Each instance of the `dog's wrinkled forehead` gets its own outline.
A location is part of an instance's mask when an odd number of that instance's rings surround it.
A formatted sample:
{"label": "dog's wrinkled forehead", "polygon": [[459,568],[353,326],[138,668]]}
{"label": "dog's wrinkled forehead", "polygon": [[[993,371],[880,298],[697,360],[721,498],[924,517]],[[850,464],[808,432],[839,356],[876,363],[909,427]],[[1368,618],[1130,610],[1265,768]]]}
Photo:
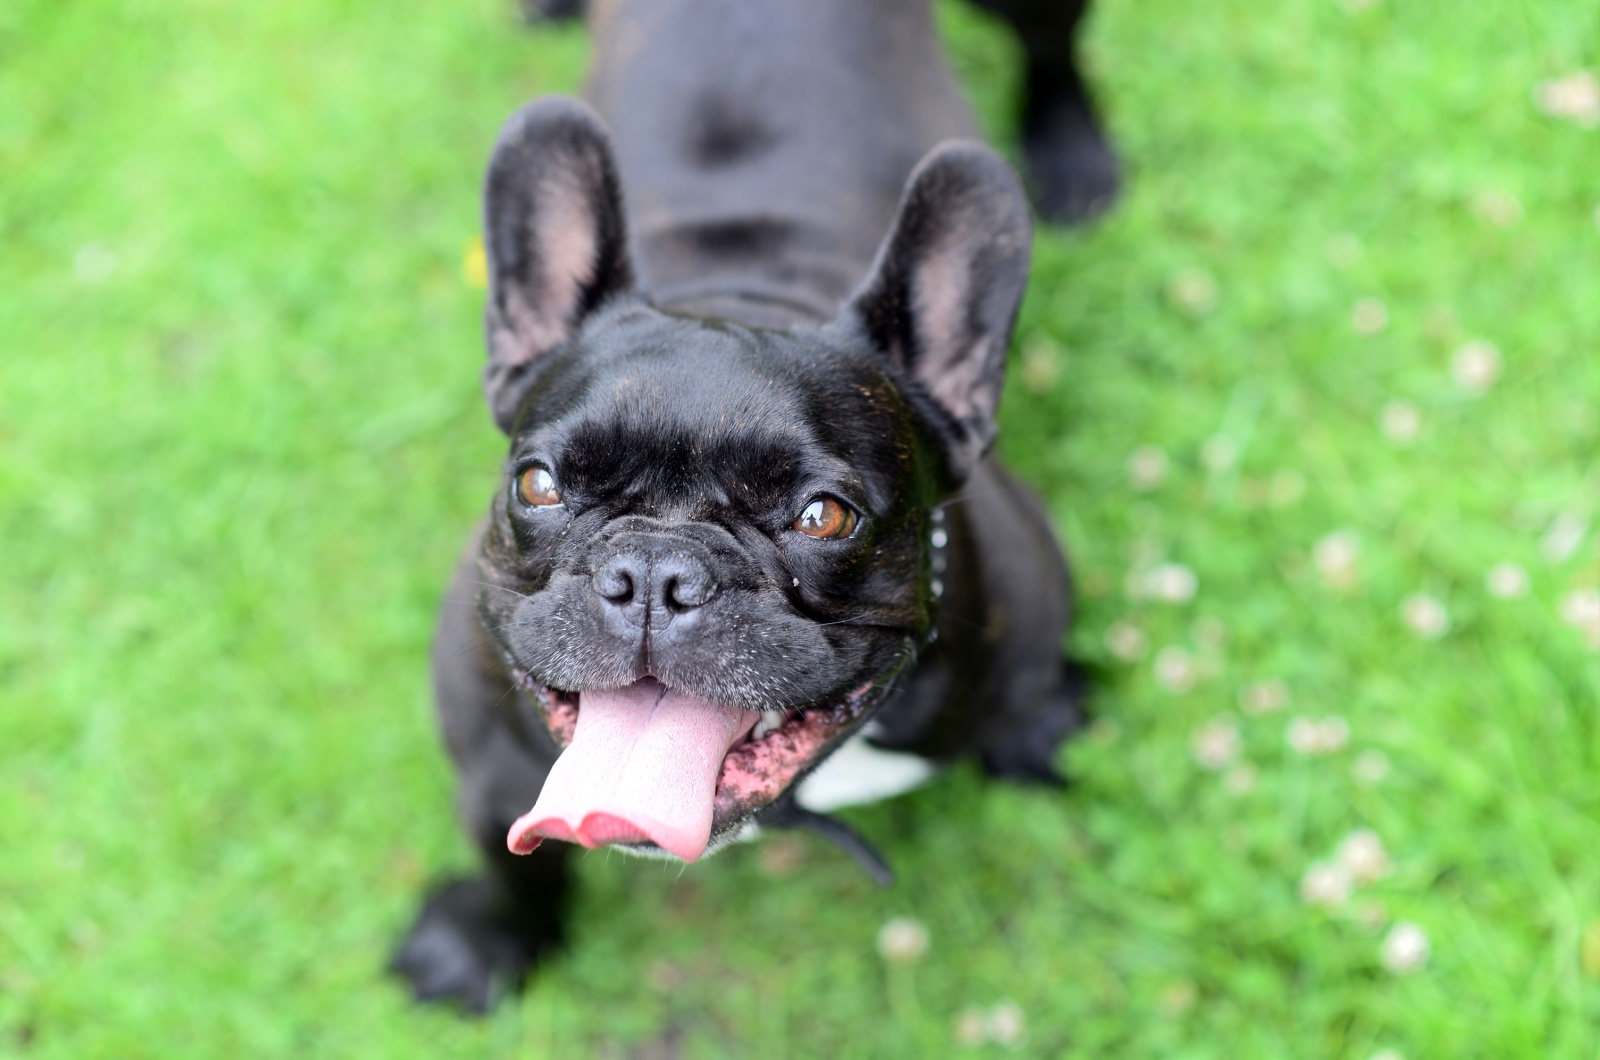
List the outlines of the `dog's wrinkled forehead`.
{"label": "dog's wrinkled forehead", "polygon": [[850,487],[861,504],[888,504],[900,478],[910,471],[913,442],[910,415],[884,370],[870,358],[854,356],[815,333],[768,332],[634,307],[595,322],[547,371],[519,418],[517,455],[558,459],[564,489],[592,495],[624,493],[641,504],[697,499],[724,506],[760,508],[791,503],[795,490]]}

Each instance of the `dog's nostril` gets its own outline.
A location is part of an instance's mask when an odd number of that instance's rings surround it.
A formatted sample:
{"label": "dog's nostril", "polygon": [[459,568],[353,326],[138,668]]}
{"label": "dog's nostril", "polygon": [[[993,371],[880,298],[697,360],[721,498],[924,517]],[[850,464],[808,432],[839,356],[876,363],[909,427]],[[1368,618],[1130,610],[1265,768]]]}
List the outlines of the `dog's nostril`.
{"label": "dog's nostril", "polygon": [[632,601],[635,593],[635,583],[632,574],[623,565],[614,563],[607,565],[597,572],[593,580],[595,591],[606,600],[616,604],[626,604]]}
{"label": "dog's nostril", "polygon": [[697,558],[680,554],[652,555],[635,549],[610,556],[594,571],[591,581],[593,593],[609,605],[631,614],[639,609],[680,614],[702,607],[716,594],[717,584],[709,569]]}
{"label": "dog's nostril", "polygon": [[714,585],[709,576],[702,572],[688,575],[672,575],[665,580],[662,587],[663,600],[669,608],[680,612],[697,608],[705,604],[714,593]]}
{"label": "dog's nostril", "polygon": [[709,578],[675,578],[667,584],[667,605],[683,612],[700,606],[712,597],[712,589]]}
{"label": "dog's nostril", "polygon": [[693,600],[691,591],[686,591],[681,579],[674,577],[667,580],[664,585],[663,590],[664,599],[668,606],[680,611],[690,607],[698,606],[698,601]]}

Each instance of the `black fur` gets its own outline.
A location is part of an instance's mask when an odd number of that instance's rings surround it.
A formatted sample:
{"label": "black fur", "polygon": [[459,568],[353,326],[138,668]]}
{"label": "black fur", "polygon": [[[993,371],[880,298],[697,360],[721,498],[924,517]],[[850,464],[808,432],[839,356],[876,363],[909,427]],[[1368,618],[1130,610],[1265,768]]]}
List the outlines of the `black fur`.
{"label": "black fur", "polygon": [[1040,216],[1057,223],[1074,224],[1091,219],[1110,209],[1120,195],[1121,167],[1105,134],[1077,59],[1076,40],[1089,0],[973,0],[1013,25],[1024,52],[1024,78],[1019,108],[1022,143],[1029,185]]}
{"label": "black fur", "polygon": [[[938,420],[950,439],[951,484],[961,482],[993,441],[1006,352],[1028,272],[1031,223],[1010,169],[988,149],[976,144],[951,143],[934,152],[913,172],[895,221],[866,284],[850,303],[873,345],[938,408],[933,413],[920,401],[924,414]],[[935,289],[950,273],[959,275],[959,297]]]}
{"label": "black fur", "polygon": [[[1077,40],[1089,0],[970,0],[1010,24],[1023,50],[1024,68],[1018,111],[1028,187],[1041,218],[1067,225],[1089,221],[1113,207],[1120,193],[1121,166],[1105,133],[1092,96],[1078,63]],[[709,164],[736,161],[771,144],[772,135],[758,116],[739,106],[734,96],[720,91],[706,100],[703,130],[698,133],[701,158]],[[520,0],[529,22],[566,20],[582,15],[585,0]]]}
{"label": "black fur", "polygon": [[[485,874],[436,889],[393,962],[418,997],[483,1010],[562,937],[571,849],[550,841],[526,859],[505,853],[506,828],[533,804],[559,751],[533,697],[616,687],[647,675],[687,692],[750,709],[829,706],[872,685],[878,745],[946,762],[973,755],[998,775],[1053,779],[1055,747],[1079,724],[1081,688],[1059,653],[1071,611],[1065,567],[1038,502],[987,453],[994,436],[1004,357],[1027,272],[1029,224],[1025,195],[1007,165],[971,138],[972,120],[943,66],[923,0],[619,0],[596,13],[597,60],[589,93],[606,118],[574,100],[539,100],[514,116],[496,146],[484,192],[489,263],[487,400],[510,441],[501,486],[446,599],[433,658],[442,730],[460,775],[459,810],[484,853]],[[885,876],[863,840],[795,804],[792,784],[768,806],[747,806],[715,821],[713,843],[729,839],[747,818],[824,830]],[[822,495],[846,505],[858,519],[853,534],[819,541],[793,528],[801,509]],[[552,475],[561,503],[528,506],[517,497],[517,476],[534,465]],[[868,719],[842,713],[838,740]],[[649,43],[617,52],[618,38]]]}
{"label": "black fur", "polygon": [[[491,160],[484,187],[485,248],[490,265],[490,293],[486,310],[486,337],[490,355],[484,378],[486,394],[497,423],[507,432],[524,393],[526,380],[539,359],[569,340],[579,323],[609,298],[633,287],[620,187],[606,133],[592,113],[572,100],[551,97],[526,106],[506,124]],[[593,250],[583,256],[561,255],[550,245],[553,231],[586,233]]]}

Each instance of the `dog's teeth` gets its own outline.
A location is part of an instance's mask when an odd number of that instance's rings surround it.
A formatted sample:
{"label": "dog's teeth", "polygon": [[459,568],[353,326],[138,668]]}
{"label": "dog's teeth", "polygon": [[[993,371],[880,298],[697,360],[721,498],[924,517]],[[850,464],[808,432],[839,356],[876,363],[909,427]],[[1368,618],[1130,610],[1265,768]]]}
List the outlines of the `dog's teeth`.
{"label": "dog's teeth", "polygon": [[761,717],[753,728],[751,739],[759,740],[772,731],[780,727],[784,720],[784,712],[777,710],[762,711]]}

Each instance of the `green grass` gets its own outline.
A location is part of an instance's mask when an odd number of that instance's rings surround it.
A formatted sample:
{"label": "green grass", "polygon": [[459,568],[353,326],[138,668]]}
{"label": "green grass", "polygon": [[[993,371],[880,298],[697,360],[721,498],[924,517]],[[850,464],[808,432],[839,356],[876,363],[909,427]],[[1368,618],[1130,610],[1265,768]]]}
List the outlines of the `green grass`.
{"label": "green grass", "polygon": [[[1086,46],[1132,180],[1119,211],[1089,232],[1041,234],[1005,412],[1004,451],[1048,497],[1081,576],[1076,652],[1101,664],[1094,731],[1065,756],[1078,782],[1065,796],[988,784],[962,769],[915,795],[850,815],[901,870],[899,886],[878,892],[835,850],[806,838],[735,851],[682,873],[603,854],[584,859],[575,943],[517,1003],[479,1024],[410,1006],[380,969],[429,877],[470,865],[426,693],[425,646],[450,563],[491,490],[500,446],[478,397],[480,293],[461,279],[481,169],[498,123],[525,97],[577,86],[586,54],[581,33],[519,30],[499,0],[428,3],[8,0],[0,25],[0,1055],[49,1057],[470,1056],[916,1057],[1015,1052],[957,1042],[961,1015],[1013,1000],[1027,1020],[1021,1055],[1136,1057],[1600,1057],[1600,653],[1561,613],[1600,573],[1600,131],[1539,110],[1537,85],[1600,64],[1600,8],[1583,0],[1465,4],[1440,0],[1104,3]],[[958,66],[999,138],[1016,71],[1006,38],[963,9],[942,10]],[[1300,897],[1305,872],[1363,827],[1382,837],[1391,871],[1331,910]],[[932,945],[920,963],[885,966],[873,940],[895,915],[927,924]],[[1475,338],[1499,348],[1501,377],[1476,398],[1453,381],[1452,357]],[[1395,975],[1379,960],[1384,938],[1402,920],[1421,926],[1432,946],[1425,968]],[[1308,756],[1286,742],[1295,717],[1344,719],[1347,745]],[[1195,572],[1194,598],[1166,603],[1127,592],[1162,562]],[[1420,638],[1401,617],[1416,592],[1445,605],[1449,632]],[[1326,578],[1313,548],[1337,530],[1358,544],[1354,567]],[[1273,714],[1242,712],[1241,692],[1276,678],[1291,700]],[[1484,579],[1502,561],[1528,572],[1526,596],[1495,598]],[[1164,479],[1135,483],[1129,459],[1147,445],[1166,456]],[[1195,760],[1196,734],[1239,752],[1222,771]],[[1352,316],[1369,297],[1387,308],[1383,330],[1362,335]]]}

